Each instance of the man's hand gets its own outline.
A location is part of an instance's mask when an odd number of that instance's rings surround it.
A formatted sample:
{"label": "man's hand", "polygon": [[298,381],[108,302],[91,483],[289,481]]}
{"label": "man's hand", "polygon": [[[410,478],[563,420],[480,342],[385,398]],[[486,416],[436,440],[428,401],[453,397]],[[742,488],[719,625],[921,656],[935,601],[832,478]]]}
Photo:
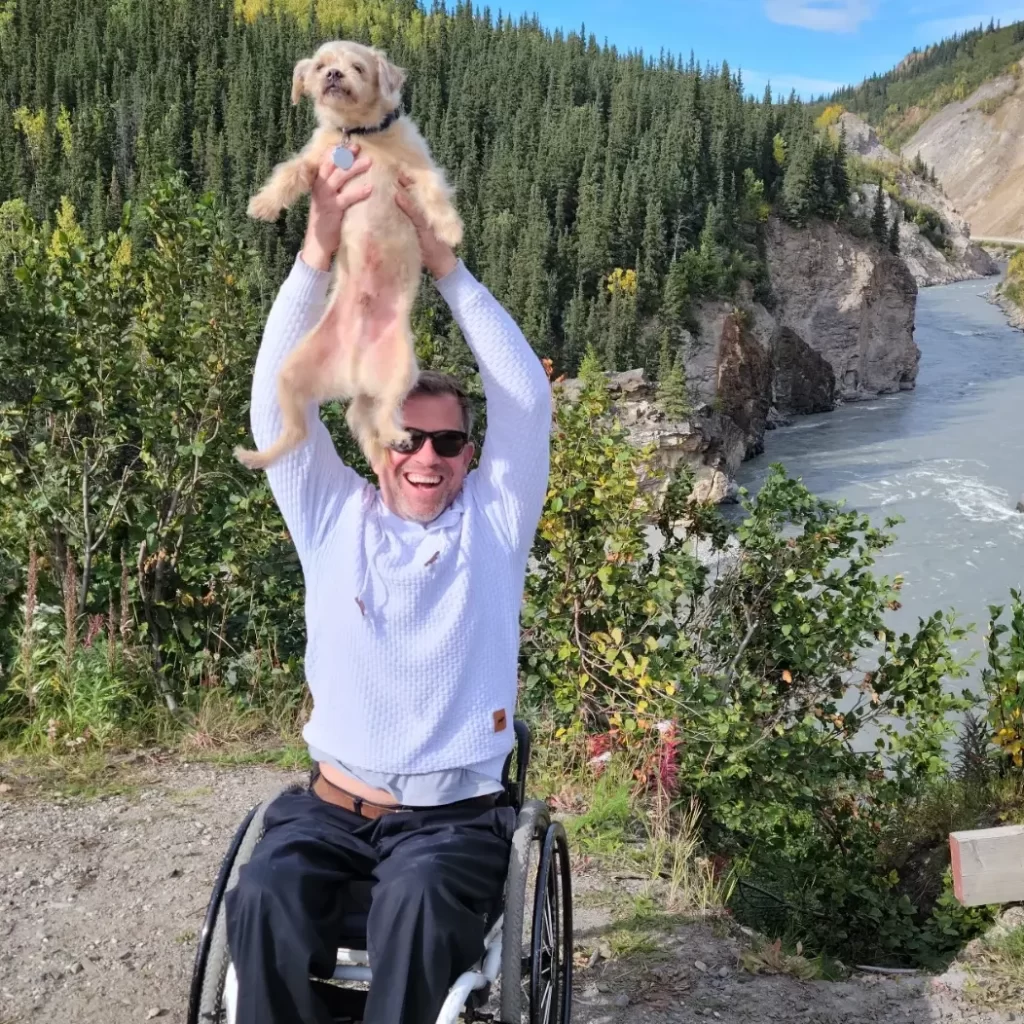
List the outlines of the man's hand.
{"label": "man's hand", "polygon": [[403,175],[399,180],[401,187],[396,190],[396,202],[412,222],[417,232],[424,265],[436,281],[445,276],[453,270],[457,264],[457,259],[452,249],[439,239],[424,217],[422,212],[408,190],[411,180]]}
{"label": "man's hand", "polygon": [[[303,261],[312,268],[323,271],[330,269],[332,259],[340,244],[341,228],[345,211],[354,204],[364,200],[371,194],[372,186],[366,182],[346,188],[352,179],[364,173],[370,166],[369,158],[359,158],[349,170],[336,168],[332,158],[332,151],[328,151],[312,184],[310,209],[305,238],[301,253]],[[358,156],[359,147],[353,143],[349,148]]]}

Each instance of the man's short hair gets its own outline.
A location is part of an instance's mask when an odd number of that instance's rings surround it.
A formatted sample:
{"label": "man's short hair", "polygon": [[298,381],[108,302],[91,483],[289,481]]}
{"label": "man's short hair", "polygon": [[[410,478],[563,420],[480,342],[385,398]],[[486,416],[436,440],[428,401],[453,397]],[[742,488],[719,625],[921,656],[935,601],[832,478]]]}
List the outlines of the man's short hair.
{"label": "man's short hair", "polygon": [[416,381],[406,397],[422,395],[432,396],[451,395],[457,399],[460,407],[463,424],[463,429],[467,435],[471,434],[473,425],[473,411],[469,398],[457,379],[448,374],[431,370],[421,370]]}

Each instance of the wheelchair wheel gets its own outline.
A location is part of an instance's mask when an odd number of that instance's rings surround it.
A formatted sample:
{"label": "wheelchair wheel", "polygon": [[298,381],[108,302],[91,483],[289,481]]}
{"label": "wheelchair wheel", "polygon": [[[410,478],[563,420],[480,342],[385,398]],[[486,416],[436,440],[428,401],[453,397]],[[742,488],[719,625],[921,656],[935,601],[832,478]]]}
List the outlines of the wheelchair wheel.
{"label": "wheelchair wheel", "polygon": [[562,823],[554,822],[549,825],[543,837],[536,884],[530,958],[530,1024],[566,1024],[570,1021],[572,1001],[573,935],[571,878],[567,839]]}
{"label": "wheelchair wheel", "polygon": [[240,868],[249,860],[256,845],[263,833],[265,811],[272,799],[252,809],[237,831],[222,863],[210,900],[200,937],[194,965],[186,1024],[221,1024],[226,1018],[224,991],[230,960],[227,940],[225,902],[225,894],[236,885]]}
{"label": "wheelchair wheel", "polygon": [[[522,1024],[524,1017],[532,1024],[568,1024],[571,1014],[573,933],[571,881],[567,840],[561,823],[551,823],[548,805],[533,799],[522,806],[513,840],[509,871],[505,894],[499,1020],[505,1024]],[[530,924],[530,937],[525,941],[524,930],[527,920]],[[527,903],[532,899],[529,915]]]}

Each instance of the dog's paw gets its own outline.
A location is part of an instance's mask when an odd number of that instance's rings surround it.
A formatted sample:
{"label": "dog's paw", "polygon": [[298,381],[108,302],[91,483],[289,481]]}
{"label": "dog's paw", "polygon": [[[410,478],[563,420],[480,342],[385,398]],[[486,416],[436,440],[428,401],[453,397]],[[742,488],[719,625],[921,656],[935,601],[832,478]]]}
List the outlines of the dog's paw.
{"label": "dog's paw", "polygon": [[267,463],[261,452],[242,448],[237,446],[234,450],[234,454],[237,460],[248,469],[253,470],[257,470],[265,468]]}
{"label": "dog's paw", "polygon": [[281,208],[268,190],[262,190],[250,200],[247,209],[248,215],[255,219],[271,222],[276,221],[280,214]]}
{"label": "dog's paw", "polygon": [[404,429],[389,424],[384,426],[379,432],[374,439],[382,448],[388,448],[397,445],[401,445],[409,441],[410,437],[409,433]]}
{"label": "dog's paw", "polygon": [[449,247],[454,248],[462,242],[464,229],[462,221],[456,214],[442,219],[437,225],[435,230],[439,239]]}

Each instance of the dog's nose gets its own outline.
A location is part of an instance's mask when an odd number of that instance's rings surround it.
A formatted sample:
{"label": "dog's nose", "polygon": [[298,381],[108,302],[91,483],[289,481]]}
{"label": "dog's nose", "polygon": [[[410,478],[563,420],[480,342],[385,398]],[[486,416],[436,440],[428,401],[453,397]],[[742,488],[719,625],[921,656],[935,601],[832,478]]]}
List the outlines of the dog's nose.
{"label": "dog's nose", "polygon": [[336,68],[332,68],[328,70],[326,77],[329,82],[334,82],[339,81],[342,77],[342,72]]}

